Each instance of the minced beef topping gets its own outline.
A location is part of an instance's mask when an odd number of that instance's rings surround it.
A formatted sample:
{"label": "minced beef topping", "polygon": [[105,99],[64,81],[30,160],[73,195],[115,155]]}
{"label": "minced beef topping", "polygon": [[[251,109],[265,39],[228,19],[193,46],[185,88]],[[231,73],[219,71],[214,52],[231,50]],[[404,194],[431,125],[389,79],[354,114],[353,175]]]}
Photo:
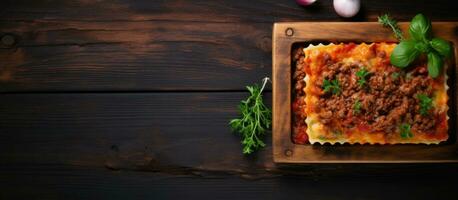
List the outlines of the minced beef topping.
{"label": "minced beef topping", "polygon": [[[398,137],[405,139],[417,137],[411,134],[422,134],[421,138],[447,139],[447,116],[445,112],[443,91],[444,77],[434,79],[429,76],[425,59],[421,58],[410,67],[401,69],[391,65],[389,55],[383,50],[379,50],[377,45],[353,50],[356,44],[348,44],[331,51],[314,52],[306,59],[302,47],[295,49],[292,55],[292,62],[295,69],[292,74],[293,94],[292,107],[292,125],[293,129],[292,140],[297,144],[303,144],[308,143],[307,127],[306,120],[308,112],[317,114],[317,119],[330,134],[324,137],[338,137],[342,134],[346,137],[350,137],[354,134],[368,134],[375,133],[374,137],[380,137],[383,133],[384,141],[389,142]],[[305,94],[306,84],[304,79],[309,72],[311,76]],[[358,60],[359,55],[367,56],[367,60]],[[357,51],[349,54],[356,57],[346,57],[345,52]],[[315,103],[312,105],[306,105],[306,101]],[[307,99],[306,95],[313,95]]]}
{"label": "minced beef topping", "polygon": [[293,95],[294,99],[292,103],[292,108],[294,116],[293,117],[293,135],[292,139],[294,143],[299,144],[303,144],[307,143],[308,139],[306,132],[307,126],[305,122],[306,116],[304,109],[305,109],[305,93],[302,89],[305,87],[305,83],[304,79],[306,74],[303,68],[304,64],[304,54],[301,47],[296,49],[293,55],[293,61],[295,64],[295,70],[292,76],[294,86]]}
{"label": "minced beef topping", "polygon": [[[358,125],[364,124],[372,127],[371,130],[392,133],[403,123],[411,124],[411,129],[419,131],[426,132],[434,127],[435,123],[434,109],[428,110],[428,114],[421,114],[418,95],[422,94],[430,97],[432,93],[431,85],[433,80],[428,75],[426,66],[420,66],[410,70],[402,70],[393,67],[389,70],[372,71],[375,69],[366,68],[362,63],[339,63],[326,62],[326,67],[324,67],[321,76],[314,83],[317,87],[322,88],[325,80],[338,80],[339,86],[341,92],[337,93],[322,90],[315,108],[322,123],[332,127],[334,129],[351,128]],[[364,84],[357,83],[362,78],[357,76],[357,72],[361,70],[367,70],[368,74],[364,78]],[[385,56],[383,53],[376,56]]]}

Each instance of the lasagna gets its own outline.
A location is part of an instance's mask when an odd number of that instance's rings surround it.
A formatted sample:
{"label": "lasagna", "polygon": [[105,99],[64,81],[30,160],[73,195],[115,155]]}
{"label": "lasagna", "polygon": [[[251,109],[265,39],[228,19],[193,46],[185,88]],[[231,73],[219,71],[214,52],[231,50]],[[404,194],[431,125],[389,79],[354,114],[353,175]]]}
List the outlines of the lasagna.
{"label": "lasagna", "polygon": [[420,144],[435,144],[448,139],[447,90],[445,68],[437,78],[428,77],[427,62],[425,58],[421,58],[409,67],[401,69],[390,64],[390,55],[396,45],[395,43],[347,44],[336,44],[309,46],[297,52],[294,58],[296,62],[296,70],[293,76],[294,86],[294,99],[292,103],[293,115],[293,139],[295,143],[341,144],[345,143],[354,144],[400,144],[405,143]]}

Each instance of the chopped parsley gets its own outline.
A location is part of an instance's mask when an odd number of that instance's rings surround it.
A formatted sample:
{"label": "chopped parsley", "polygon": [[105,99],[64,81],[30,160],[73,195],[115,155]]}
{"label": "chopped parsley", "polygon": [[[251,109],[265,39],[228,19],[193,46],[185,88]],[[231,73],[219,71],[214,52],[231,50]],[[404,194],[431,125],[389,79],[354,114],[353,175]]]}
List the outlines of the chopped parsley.
{"label": "chopped parsley", "polygon": [[395,79],[399,78],[400,74],[399,72],[395,72],[391,74],[391,76],[394,80]]}
{"label": "chopped parsley", "polygon": [[361,108],[362,104],[359,100],[360,99],[357,99],[354,104],[353,106],[353,110],[354,114],[359,114],[361,112]]}
{"label": "chopped parsley", "polygon": [[423,115],[427,115],[429,110],[432,108],[432,99],[427,96],[428,95],[422,94],[418,94],[417,97],[418,101],[419,99],[420,110],[420,114]]}
{"label": "chopped parsley", "polygon": [[341,90],[339,83],[340,82],[336,79],[330,81],[326,79],[324,79],[323,84],[323,90],[324,92],[328,92],[331,91],[332,93],[337,95],[340,94]]}
{"label": "chopped parsley", "polygon": [[365,68],[364,68],[360,69],[360,70],[356,72],[356,76],[360,79],[357,82],[360,87],[363,87],[366,82],[366,78],[369,74],[369,70],[368,72]]}
{"label": "chopped parsley", "polygon": [[411,126],[408,124],[404,123],[399,126],[400,134],[401,138],[405,139],[410,138],[414,137],[413,136],[413,133],[411,131]]}

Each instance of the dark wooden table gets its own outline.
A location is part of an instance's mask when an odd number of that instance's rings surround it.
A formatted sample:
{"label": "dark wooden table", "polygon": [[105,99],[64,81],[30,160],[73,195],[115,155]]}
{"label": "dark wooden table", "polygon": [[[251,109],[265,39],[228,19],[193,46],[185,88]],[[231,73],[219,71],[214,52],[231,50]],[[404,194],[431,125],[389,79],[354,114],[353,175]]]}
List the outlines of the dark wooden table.
{"label": "dark wooden table", "polygon": [[[321,0],[314,6],[307,8],[298,7],[293,0],[185,0],[99,1],[15,0],[0,3],[0,199],[127,199],[136,198],[159,199],[233,199],[238,198],[287,199],[450,199],[457,198],[458,165],[450,164],[333,164],[279,165],[273,164],[271,144],[253,156],[242,156],[239,136],[230,133],[228,120],[237,116],[236,105],[247,95],[243,86],[259,81],[266,75],[271,75],[271,42],[272,23],[282,21],[346,21],[335,14],[331,0]],[[389,12],[399,20],[407,21],[419,11],[436,21],[458,21],[458,7],[454,0],[388,1],[364,1],[360,15],[348,21],[375,21],[378,14]],[[265,96],[270,106],[271,93],[269,89]],[[268,133],[267,143],[272,142]]]}

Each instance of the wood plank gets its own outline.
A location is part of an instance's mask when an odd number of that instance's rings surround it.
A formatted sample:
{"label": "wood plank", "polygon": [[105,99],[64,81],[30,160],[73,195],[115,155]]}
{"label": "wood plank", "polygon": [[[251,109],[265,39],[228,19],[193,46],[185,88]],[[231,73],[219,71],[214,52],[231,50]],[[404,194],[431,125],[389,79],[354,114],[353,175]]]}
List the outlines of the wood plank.
{"label": "wood plank", "polygon": [[[359,165],[331,165],[324,167],[317,165],[307,165],[303,168],[291,167],[272,164],[271,134],[266,135],[267,148],[252,156],[242,156],[240,138],[236,135],[231,133],[227,124],[230,119],[237,116],[236,107],[239,101],[245,97],[247,93],[179,93],[145,94],[134,93],[114,94],[107,93],[101,94],[4,94],[0,100],[0,165],[60,165],[94,167],[115,170],[129,170],[152,171],[174,174],[209,176],[223,174],[233,174],[255,179],[286,174],[302,174],[312,177],[318,177],[343,172],[354,175],[363,171],[383,173],[377,165],[366,167]],[[411,174],[408,167],[398,167],[402,173]],[[454,165],[442,165],[444,174],[450,171],[446,167]],[[269,105],[271,96],[267,93],[266,98]],[[388,168],[393,174],[397,170]],[[418,167],[419,171],[429,169]]]}
{"label": "wood plank", "polygon": [[[240,90],[249,84],[271,74],[271,39],[272,23],[279,21],[344,21],[335,14],[330,1],[322,1],[309,8],[301,8],[292,1],[279,2],[274,0],[262,1],[180,1],[176,0],[164,2],[160,1],[80,1],[67,2],[57,1],[6,1],[0,9],[0,37],[8,33],[16,42],[12,45],[0,45],[0,92],[53,91],[119,91],[130,90],[145,91],[168,90]],[[350,19],[356,21],[375,20],[380,11],[389,11],[400,20],[409,20],[417,11],[413,9],[404,9],[413,3],[406,0],[401,1],[364,3],[360,17]],[[438,0],[440,1],[422,0],[415,4],[417,9],[422,11],[433,20],[458,20],[458,16],[454,14],[457,7],[452,1]]]}
{"label": "wood plank", "polygon": [[[240,90],[270,74],[271,56],[271,26],[256,24],[191,23],[145,22],[84,22],[26,23],[20,29],[12,22],[4,24],[5,30],[21,39],[15,48],[0,49],[0,91],[107,91],[134,90],[138,91],[175,90]],[[240,35],[241,30],[246,33]]]}
{"label": "wood plank", "polygon": [[440,199],[452,199],[456,194],[456,186],[458,182],[455,177],[432,176],[422,177],[397,177],[393,176],[383,177],[378,176],[356,177],[349,176],[313,179],[302,176],[282,176],[267,179],[251,180],[230,176],[211,178],[207,178],[187,176],[173,176],[149,172],[129,171],[110,171],[102,169],[94,169],[82,167],[72,167],[55,165],[37,166],[2,166],[0,168],[0,185],[2,189],[0,198],[6,199],[137,199],[283,199],[287,197],[293,199],[302,199],[306,197],[310,199]]}
{"label": "wood plank", "polygon": [[123,0],[114,2],[109,0],[97,1],[78,0],[74,1],[42,0],[7,0],[2,5],[2,19],[7,20],[15,20],[22,21],[42,19],[48,20],[105,21],[161,21],[193,21],[216,22],[265,22],[319,20],[323,21],[374,20],[382,12],[389,12],[401,20],[409,20],[420,11],[434,20],[457,20],[456,11],[458,7],[453,0],[418,0],[414,3],[408,0],[386,1],[362,1],[362,9],[360,15],[353,19],[340,18],[335,12],[331,1],[321,1],[310,7],[300,7],[294,1],[260,0],[243,1],[237,0],[216,0],[212,1],[200,0],[185,0],[151,1],[147,0],[129,1]]}
{"label": "wood plank", "polygon": [[[191,171],[225,171],[229,173],[243,173],[247,171],[255,171],[263,164],[263,157],[272,157],[265,151],[256,162],[242,156],[240,139],[237,135],[230,133],[228,122],[237,115],[236,108],[240,100],[245,97],[247,93],[166,93],[144,94],[139,93],[103,94],[92,93],[90,94],[4,94],[0,99],[0,155],[2,164],[23,163],[64,164],[73,165],[103,167],[114,169],[160,170],[184,172]],[[271,99],[269,94],[266,99]]]}
{"label": "wood plank", "polygon": [[[406,197],[425,198],[445,198],[453,194],[458,183],[458,165],[445,164],[441,165],[364,165],[346,164],[300,165],[276,165],[272,163],[271,139],[267,139],[269,146],[252,157],[246,157],[241,154],[240,139],[229,132],[227,121],[237,115],[235,107],[246,93],[179,93],[145,94],[132,93],[118,94],[3,94],[0,99],[0,186],[2,190],[0,198],[5,199],[28,198],[34,199],[38,197],[47,199],[130,198],[132,194],[140,198],[181,198],[185,196],[191,199],[210,197],[218,199],[251,198],[280,198],[284,195],[300,198],[304,196],[326,199],[362,199]],[[358,188],[359,193],[349,192],[347,188]],[[271,99],[269,93],[265,99]]]}

